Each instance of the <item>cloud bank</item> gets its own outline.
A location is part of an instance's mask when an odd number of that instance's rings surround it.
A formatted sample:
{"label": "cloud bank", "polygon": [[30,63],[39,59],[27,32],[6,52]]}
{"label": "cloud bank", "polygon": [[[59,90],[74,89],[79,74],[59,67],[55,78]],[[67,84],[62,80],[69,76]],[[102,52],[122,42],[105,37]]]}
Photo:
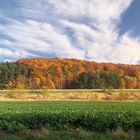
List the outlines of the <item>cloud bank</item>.
{"label": "cloud bank", "polygon": [[17,11],[18,15],[16,15],[16,18],[11,18],[11,16],[3,17],[3,21],[5,21],[5,24],[0,24],[1,39],[0,40],[0,58],[3,60],[14,60],[25,57],[48,57],[77,58],[97,61],[100,62],[129,63],[134,64],[139,63],[140,59],[140,41],[139,37],[133,37],[131,34],[131,29],[127,32],[122,35],[119,34],[119,30],[118,25],[120,24],[122,16],[127,9],[129,8],[133,1],[134,0],[68,0],[25,0],[16,2],[17,6],[15,10]]}

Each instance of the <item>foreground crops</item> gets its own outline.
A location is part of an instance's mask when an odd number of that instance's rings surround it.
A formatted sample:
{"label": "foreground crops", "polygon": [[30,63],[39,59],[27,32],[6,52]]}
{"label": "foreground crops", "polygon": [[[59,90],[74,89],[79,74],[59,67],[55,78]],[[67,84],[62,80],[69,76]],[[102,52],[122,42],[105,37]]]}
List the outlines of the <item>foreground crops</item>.
{"label": "foreground crops", "polygon": [[49,102],[1,102],[0,105],[0,128],[1,130],[12,131],[20,131],[26,129],[38,129],[42,127],[45,127],[49,129],[67,129],[80,128],[97,131],[102,131],[111,130],[119,128],[122,128],[127,130],[131,129],[136,130],[140,130],[140,103],[135,103],[113,102],[79,102],[59,101],[53,101]]}

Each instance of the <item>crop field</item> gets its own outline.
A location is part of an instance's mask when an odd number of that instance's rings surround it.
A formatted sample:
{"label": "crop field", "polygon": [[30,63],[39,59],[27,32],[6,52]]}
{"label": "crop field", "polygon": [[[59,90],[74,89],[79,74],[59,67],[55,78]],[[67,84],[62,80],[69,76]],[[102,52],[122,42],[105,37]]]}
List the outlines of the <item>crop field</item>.
{"label": "crop field", "polygon": [[18,140],[28,140],[26,139],[35,140],[55,140],[53,139],[62,140],[72,140],[82,139],[87,140],[93,139],[102,140],[130,140],[130,138],[133,140],[139,140],[140,138],[139,131],[140,133],[140,89],[123,89],[95,89],[91,90],[83,89],[81,90],[1,90],[0,93],[0,139],[9,140],[17,139]]}
{"label": "crop field", "polygon": [[48,101],[46,102],[40,101],[36,102],[0,102],[0,127],[1,131],[14,132],[19,132],[26,129],[39,129],[43,127],[49,130],[69,130],[77,128],[81,128],[87,130],[99,131],[100,132],[111,130],[115,130],[121,128],[127,131],[128,130],[132,130],[139,131],[140,129],[140,103],[138,102],[101,102],[79,101],[75,102],[71,101]]}

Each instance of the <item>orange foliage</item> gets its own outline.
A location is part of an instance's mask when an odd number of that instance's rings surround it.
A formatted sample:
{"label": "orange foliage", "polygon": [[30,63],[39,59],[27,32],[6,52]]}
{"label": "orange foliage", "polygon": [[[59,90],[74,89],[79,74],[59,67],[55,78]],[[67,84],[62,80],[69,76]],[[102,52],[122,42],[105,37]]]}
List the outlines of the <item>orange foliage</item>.
{"label": "orange foliage", "polygon": [[[124,77],[124,76],[128,77],[128,85],[126,85],[125,81],[123,80],[121,81],[122,85],[122,88],[126,88],[126,86],[128,86],[128,88],[140,88],[140,65],[132,65],[122,64],[102,63],[97,63],[93,61],[91,62],[83,60],[73,59],[53,58],[33,58],[29,59],[22,59],[16,62],[19,63],[26,65],[29,70],[30,70],[30,74],[28,84],[29,88],[33,88],[34,86],[37,88],[62,88],[67,83],[71,83],[71,81],[77,77],[80,74],[84,72],[106,71],[109,71],[118,73],[120,76]],[[12,83],[9,83],[9,87],[10,85]]]}

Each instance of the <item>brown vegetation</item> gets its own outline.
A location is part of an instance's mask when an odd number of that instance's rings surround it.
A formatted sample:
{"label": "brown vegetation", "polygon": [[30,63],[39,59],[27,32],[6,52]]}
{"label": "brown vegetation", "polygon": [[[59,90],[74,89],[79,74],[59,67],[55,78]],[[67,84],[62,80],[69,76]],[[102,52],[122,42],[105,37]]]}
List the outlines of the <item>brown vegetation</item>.
{"label": "brown vegetation", "polygon": [[140,101],[140,93],[138,92],[133,93],[131,92],[114,92],[107,94],[109,93],[102,92],[98,93],[100,92],[89,91],[85,92],[59,92],[59,93],[56,91],[52,92],[51,90],[51,92],[43,93],[30,93],[26,92],[20,93],[17,92],[13,93],[6,93],[0,94],[0,101],[36,101],[41,100],[45,101],[54,100],[73,100],[78,101],[82,100],[89,101]]}

